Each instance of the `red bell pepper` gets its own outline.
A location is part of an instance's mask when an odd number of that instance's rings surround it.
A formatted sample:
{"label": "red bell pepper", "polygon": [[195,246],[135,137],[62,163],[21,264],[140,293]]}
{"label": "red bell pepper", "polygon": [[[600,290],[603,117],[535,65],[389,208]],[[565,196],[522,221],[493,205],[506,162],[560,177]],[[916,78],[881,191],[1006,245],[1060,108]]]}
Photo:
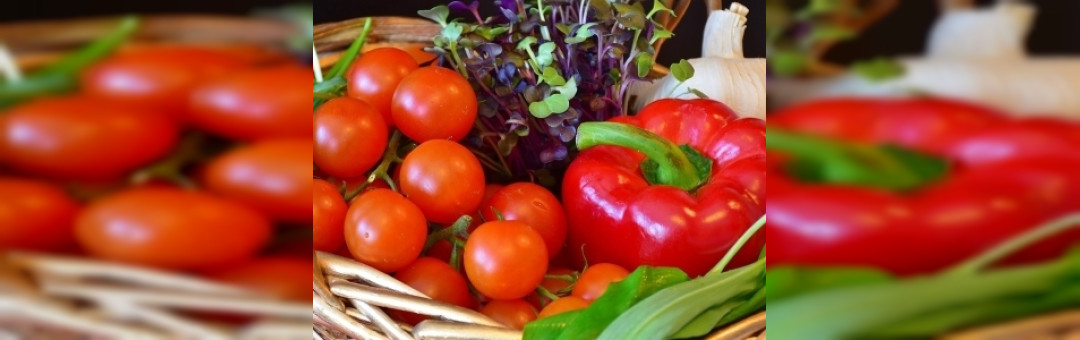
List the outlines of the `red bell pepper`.
{"label": "red bell pepper", "polygon": [[[767,265],[840,266],[869,266],[900,275],[926,274],[943,270],[1063,214],[1080,211],[1080,124],[1049,119],[1013,119],[983,107],[934,99],[885,100],[881,99],[833,99],[792,107],[770,115],[768,173],[770,184],[766,233],[774,243]],[[839,143],[863,150],[886,143],[942,160],[948,166],[941,177],[911,186],[891,187],[858,182],[809,183],[795,179],[795,159],[819,157],[835,150],[830,147],[817,147],[818,143]],[[1071,246],[1080,245],[1080,232],[1067,232],[1028,248],[1005,262],[1010,263],[1034,261],[1059,256]],[[895,180],[897,176],[880,176],[868,180]],[[798,133],[824,136],[827,140],[808,138]]]}
{"label": "red bell pepper", "polygon": [[[691,276],[704,274],[723,257],[741,235],[764,213],[765,173],[765,128],[763,120],[750,118],[739,119],[730,108],[716,101],[666,99],[649,104],[637,116],[616,118],[608,122],[582,123],[579,129],[577,143],[581,152],[568,168],[564,178],[562,192],[569,223],[568,244],[579,267],[586,260],[590,263],[611,262],[630,269],[643,265],[679,267]],[[758,232],[733,260],[732,266],[746,265],[756,260],[765,242],[764,235]],[[654,164],[656,171],[642,171],[643,163]]]}

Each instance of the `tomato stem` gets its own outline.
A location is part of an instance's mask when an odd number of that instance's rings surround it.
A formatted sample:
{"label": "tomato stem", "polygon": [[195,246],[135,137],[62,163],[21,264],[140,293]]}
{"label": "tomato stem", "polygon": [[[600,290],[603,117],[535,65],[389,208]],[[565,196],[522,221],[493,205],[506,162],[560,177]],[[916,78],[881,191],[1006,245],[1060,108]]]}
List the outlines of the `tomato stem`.
{"label": "tomato stem", "polygon": [[387,182],[387,183],[393,191],[398,192],[396,184],[388,174],[389,168],[393,163],[400,161],[397,151],[401,139],[401,135],[400,131],[395,130],[390,139],[384,152],[382,161],[380,163],[370,174],[365,185],[369,185],[377,179],[382,179]]}
{"label": "tomato stem", "polygon": [[975,257],[945,271],[944,275],[951,276],[959,276],[972,275],[1005,257],[1056,234],[1075,228],[1080,228],[1080,213],[1073,213],[1047,222],[1018,236],[1014,237]]}
{"label": "tomato stem", "polygon": [[560,298],[561,297],[553,293],[545,288],[541,286],[537,287],[536,291],[539,297],[543,299],[548,299],[547,303],[541,302],[542,305],[546,305]]}
{"label": "tomato stem", "polygon": [[[766,223],[766,216],[762,215],[747,231],[743,233],[733,246],[732,246],[721,260],[714,268],[709,271],[706,275],[714,274],[723,272],[735,256],[743,247]],[[764,258],[764,250],[763,250],[761,258]]]}
{"label": "tomato stem", "polygon": [[684,190],[691,191],[703,183],[709,174],[700,174],[685,152],[681,150],[679,146],[664,137],[635,126],[628,124],[612,122],[586,122],[579,125],[576,143],[579,150],[583,150],[600,145],[611,145],[631,148],[644,154],[658,165],[656,173],[656,184],[674,186]]}
{"label": "tomato stem", "polygon": [[454,244],[454,238],[459,237],[467,238],[468,228],[472,221],[472,217],[468,215],[463,215],[450,226],[436,231],[429,235],[424,247],[425,252],[435,245],[439,241],[445,240]]}

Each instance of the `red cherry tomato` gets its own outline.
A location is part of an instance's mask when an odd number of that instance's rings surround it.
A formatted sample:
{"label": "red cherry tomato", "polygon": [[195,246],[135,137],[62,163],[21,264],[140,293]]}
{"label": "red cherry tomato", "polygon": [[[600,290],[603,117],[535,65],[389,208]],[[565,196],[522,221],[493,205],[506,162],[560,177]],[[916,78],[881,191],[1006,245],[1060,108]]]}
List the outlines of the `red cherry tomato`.
{"label": "red cherry tomato", "polygon": [[49,250],[60,250],[73,243],[72,225],[79,207],[78,203],[62,190],[45,182],[9,177],[0,177],[0,229],[0,249]]}
{"label": "red cherry tomato", "polygon": [[302,302],[310,298],[310,282],[307,278],[312,270],[312,261],[298,258],[280,257],[268,257],[258,259],[242,264],[208,272],[205,276],[211,279],[231,284],[282,299]]}
{"label": "red cherry tomato", "polygon": [[541,283],[547,270],[547,253],[542,237],[534,230],[524,223],[513,221],[497,221],[486,223],[477,228],[470,236],[466,244],[463,257],[465,270],[470,281],[479,292],[492,299],[518,299],[527,296]]}
{"label": "red cherry tomato", "polygon": [[419,257],[427,238],[427,224],[420,209],[414,204],[397,193],[386,189],[375,189],[359,196],[351,204],[346,215],[345,234],[346,243],[352,256],[359,261],[385,272],[395,272],[404,268]]}
{"label": "red cherry tomato", "polygon": [[312,149],[312,141],[308,139],[282,139],[280,140],[268,140],[241,147],[224,154],[211,161],[206,167],[204,184],[209,190],[253,207],[276,220],[307,226],[313,221],[309,210],[311,187],[310,153]]}
{"label": "red cherry tomato", "polygon": [[360,57],[355,60],[346,73],[347,87],[347,96],[365,101],[370,104],[381,114],[386,124],[392,126],[391,107],[393,96],[400,82],[410,73],[420,67],[410,54],[397,48],[377,48],[363,53]]}
{"label": "red cherry tomato", "polygon": [[602,263],[589,266],[584,270],[574,287],[572,294],[588,301],[593,301],[603,295],[610,284],[624,279],[630,274],[627,270],[617,265],[606,263]]}
{"label": "red cherry tomato", "polygon": [[310,69],[291,65],[247,70],[231,74],[205,83],[195,89],[192,95],[189,119],[195,126],[225,137],[241,140],[256,140],[272,138],[305,137],[310,139],[312,131],[308,126],[311,113]]}
{"label": "red cherry tomato", "polygon": [[178,141],[178,125],[170,118],[140,109],[118,105],[114,101],[85,97],[58,97],[40,99],[19,106],[0,116],[0,161],[24,172],[63,179],[88,180],[114,179],[165,156]]}
{"label": "red cherry tomato", "polygon": [[417,69],[401,80],[394,94],[391,109],[393,122],[404,135],[417,142],[423,142],[431,140],[460,140],[468,134],[474,124],[477,114],[477,99],[469,82],[459,74],[447,68],[433,66]]}
{"label": "red cherry tomato", "polygon": [[436,223],[449,224],[461,217],[477,210],[483,198],[485,187],[485,180],[483,170],[477,158],[465,147],[454,142],[443,140],[434,140],[423,143],[406,156],[400,168],[400,190],[423,211],[428,220]]}
{"label": "red cherry tomato", "polygon": [[248,64],[243,58],[223,50],[200,47],[184,46],[168,46],[135,49],[122,51],[85,69],[81,75],[81,89],[87,93],[97,96],[150,106],[161,109],[172,115],[181,115],[187,108],[189,95],[193,88],[202,82],[219,76],[229,71],[244,67]]}
{"label": "red cherry tomato", "polygon": [[344,243],[344,222],[347,209],[346,202],[336,188],[328,182],[320,179],[314,179],[312,189],[312,202],[313,236],[312,249],[328,252],[333,252],[341,248]]}
{"label": "red cherry tomato", "polygon": [[514,300],[495,300],[490,302],[479,310],[481,313],[506,326],[518,330],[523,330],[526,324],[537,319],[537,312],[531,304],[520,299]]}
{"label": "red cherry tomato", "polygon": [[100,198],[90,204],[78,215],[75,227],[76,238],[90,254],[103,259],[167,268],[184,269],[199,269],[216,268],[249,260],[269,241],[272,229],[270,221],[261,214],[245,206],[207,193],[164,188],[131,189]]}
{"label": "red cherry tomato", "polygon": [[325,173],[341,178],[352,178],[361,176],[379,162],[387,144],[388,133],[385,123],[378,112],[371,106],[361,100],[345,97],[329,100],[315,111],[313,121],[315,144],[313,155],[314,163]]}
{"label": "red cherry tomato", "polygon": [[538,185],[526,182],[510,184],[493,195],[488,203],[480,209],[486,221],[492,221],[497,220],[496,210],[507,221],[521,221],[533,228],[543,237],[550,257],[556,256],[562,249],[566,239],[567,231],[566,215],[558,199],[548,190]]}
{"label": "red cherry tomato", "polygon": [[542,319],[550,316],[587,308],[590,304],[590,302],[579,297],[575,296],[567,296],[554,301],[544,308],[538,315],[538,319]]}
{"label": "red cherry tomato", "polygon": [[[448,264],[437,259],[426,257],[421,257],[394,275],[395,278],[435,300],[471,309],[477,304],[469,290],[465,278]],[[427,318],[411,313],[398,313],[402,320],[413,325]]]}

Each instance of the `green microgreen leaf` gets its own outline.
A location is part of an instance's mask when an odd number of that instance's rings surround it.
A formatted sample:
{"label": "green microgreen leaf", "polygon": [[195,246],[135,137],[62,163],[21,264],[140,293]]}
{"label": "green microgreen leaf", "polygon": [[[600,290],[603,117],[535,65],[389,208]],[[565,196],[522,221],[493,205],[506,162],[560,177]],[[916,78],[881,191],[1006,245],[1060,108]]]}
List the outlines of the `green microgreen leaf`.
{"label": "green microgreen leaf", "polygon": [[660,40],[669,38],[673,36],[673,32],[670,31],[658,25],[654,29],[653,35],[650,39],[649,42],[650,45],[655,43],[655,42]]}
{"label": "green microgreen leaf", "polygon": [[637,72],[637,76],[643,78],[647,76],[651,70],[653,65],[652,53],[643,52],[636,55],[635,60],[636,68]]}
{"label": "green microgreen leaf", "polygon": [[420,16],[431,20],[437,23],[444,27],[447,25],[447,20],[449,16],[449,8],[445,5],[440,5],[428,10],[421,10],[417,12]]}
{"label": "green microgreen leaf", "polygon": [[463,31],[463,27],[460,23],[453,22],[444,26],[441,32],[441,36],[451,42],[457,41],[460,37]]}
{"label": "green microgreen leaf", "polygon": [[670,70],[673,77],[680,83],[682,83],[689,79],[693,77],[695,71],[693,67],[686,59],[683,59],[678,62],[671,65]]}
{"label": "green microgreen leaf", "polygon": [[616,21],[623,26],[633,30],[643,30],[646,24],[646,19],[644,10],[641,2],[635,2],[633,5],[619,2],[613,4],[616,11]]}
{"label": "green microgreen leaf", "polygon": [[537,41],[536,37],[531,36],[527,36],[521,40],[516,46],[517,51],[518,50],[525,51],[531,51],[531,46],[537,42]]}
{"label": "green microgreen leaf", "polygon": [[892,59],[883,57],[864,61],[860,61],[853,63],[851,67],[854,73],[872,82],[881,82],[901,77],[906,73],[904,66]]}
{"label": "green microgreen leaf", "polygon": [[563,85],[567,82],[560,73],[559,75],[559,71],[553,67],[549,66],[543,69],[542,77],[543,81],[547,83],[552,86],[559,86]]}
{"label": "green microgreen leaf", "polygon": [[551,112],[551,113],[556,114],[562,113],[569,109],[569,98],[563,94],[559,93],[551,95],[543,101]]}
{"label": "green microgreen leaf", "polygon": [[709,98],[706,94],[699,90],[695,88],[689,88],[688,91],[696,96],[701,99],[709,99]]}
{"label": "green microgreen leaf", "polygon": [[551,63],[554,59],[554,53],[556,46],[554,42],[547,42],[542,44],[537,48],[536,55],[536,62],[542,67],[552,64]]}
{"label": "green microgreen leaf", "polygon": [[667,12],[671,14],[669,15],[675,16],[676,14],[672,9],[668,8],[659,0],[654,0],[652,9],[646,16],[647,19],[651,19],[656,13],[661,12]]}
{"label": "green microgreen leaf", "polygon": [[576,78],[570,78],[564,85],[551,87],[553,90],[558,92],[562,94],[568,98],[572,98],[576,96],[577,90],[577,83]]}

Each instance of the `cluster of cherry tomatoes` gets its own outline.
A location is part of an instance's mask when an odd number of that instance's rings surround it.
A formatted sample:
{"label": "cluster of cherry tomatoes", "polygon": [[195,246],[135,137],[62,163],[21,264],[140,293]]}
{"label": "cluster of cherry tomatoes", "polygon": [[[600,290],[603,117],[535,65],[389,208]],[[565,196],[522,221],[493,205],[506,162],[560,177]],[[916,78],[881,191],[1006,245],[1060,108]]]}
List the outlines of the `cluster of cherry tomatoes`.
{"label": "cluster of cherry tomatoes", "polygon": [[[477,98],[467,80],[453,70],[436,66],[421,67],[407,52],[392,48],[380,48],[363,53],[346,71],[347,96],[331,99],[317,108],[313,116],[315,177],[313,186],[314,248],[321,251],[336,252],[381,270],[437,300],[478,310],[511,327],[522,329],[526,323],[544,316],[584,308],[603,293],[609,284],[628,276],[628,270],[612,264],[594,264],[579,274],[567,268],[565,243],[567,232],[566,216],[560,201],[548,190],[534,183],[488,184],[479,159],[459,141],[471,131],[477,116]],[[400,313],[397,318],[414,323],[422,320],[419,316]]]}
{"label": "cluster of cherry tomatoes", "polygon": [[[194,273],[266,290],[283,297],[307,301],[307,274],[311,270],[310,253],[304,244],[309,240],[303,231],[312,224],[308,211],[308,161],[312,138],[307,126],[310,70],[294,61],[288,54],[255,47],[216,47],[177,45],[135,45],[123,49],[81,71],[75,93],[41,96],[0,111],[0,248],[84,255],[105,260]],[[289,251],[273,244],[283,234],[300,234]]]}

